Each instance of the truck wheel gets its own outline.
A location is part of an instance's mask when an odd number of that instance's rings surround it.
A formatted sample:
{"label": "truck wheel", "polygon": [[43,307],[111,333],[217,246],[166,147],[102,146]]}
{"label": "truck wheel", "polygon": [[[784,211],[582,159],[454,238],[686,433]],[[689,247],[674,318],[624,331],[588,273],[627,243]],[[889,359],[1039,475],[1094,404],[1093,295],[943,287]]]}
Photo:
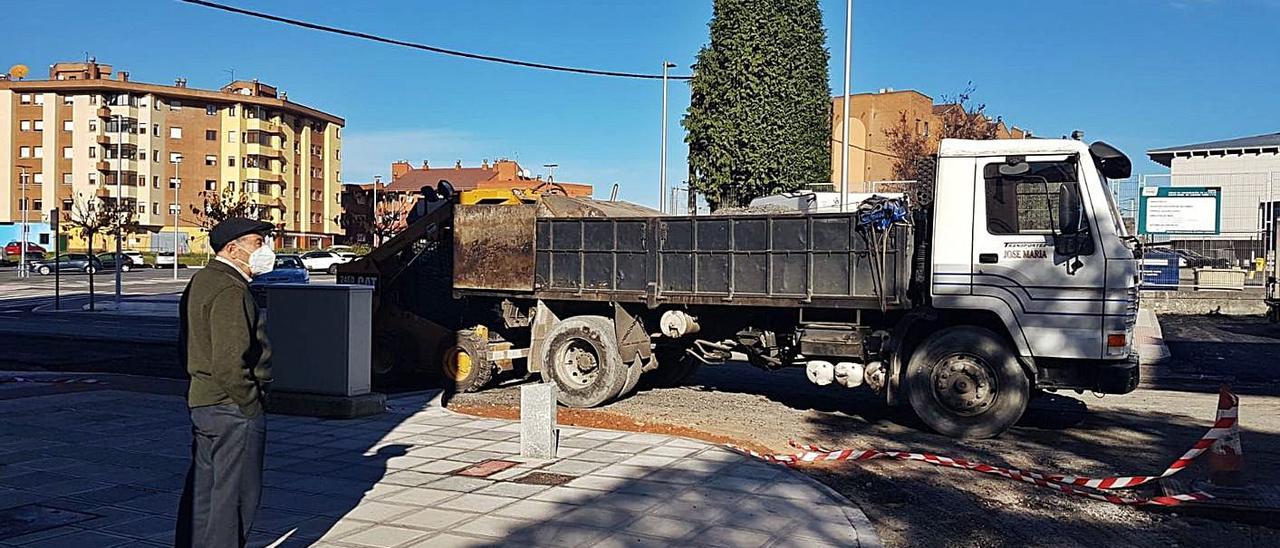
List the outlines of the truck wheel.
{"label": "truck wheel", "polygon": [[612,322],[603,316],[578,316],[562,320],[550,330],[542,351],[543,375],[544,382],[554,382],[559,390],[558,401],[565,406],[585,408],[598,406],[618,396],[627,382],[628,366],[622,362]]}
{"label": "truck wheel", "polygon": [[907,366],[906,375],[908,398],[912,407],[921,420],[938,433],[957,438],[986,438],[998,435],[1016,423],[1026,409],[1030,393],[1030,383],[1007,344],[993,332],[979,327],[961,326],[948,328],[935,333],[916,350]]}
{"label": "truck wheel", "polygon": [[493,379],[495,367],[488,361],[488,341],[473,330],[459,330],[456,336],[456,344],[449,346],[441,359],[442,369],[446,382],[452,382],[458,392],[475,392],[485,387]]}
{"label": "truck wheel", "polygon": [[683,347],[659,347],[654,350],[654,359],[658,359],[658,368],[646,374],[644,378],[647,386],[659,388],[669,388],[683,385],[692,378],[699,368],[700,362],[687,354]]}

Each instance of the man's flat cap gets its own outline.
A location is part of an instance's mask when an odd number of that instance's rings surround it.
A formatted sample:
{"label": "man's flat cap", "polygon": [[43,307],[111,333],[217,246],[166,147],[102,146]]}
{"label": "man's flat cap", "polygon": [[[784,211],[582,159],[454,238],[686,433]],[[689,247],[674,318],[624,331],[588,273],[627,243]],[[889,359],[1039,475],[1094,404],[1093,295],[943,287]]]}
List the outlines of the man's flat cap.
{"label": "man's flat cap", "polygon": [[275,228],[271,223],[240,217],[231,217],[220,222],[209,232],[210,244],[215,252],[219,252],[229,243],[242,236],[250,234],[259,234],[266,235]]}

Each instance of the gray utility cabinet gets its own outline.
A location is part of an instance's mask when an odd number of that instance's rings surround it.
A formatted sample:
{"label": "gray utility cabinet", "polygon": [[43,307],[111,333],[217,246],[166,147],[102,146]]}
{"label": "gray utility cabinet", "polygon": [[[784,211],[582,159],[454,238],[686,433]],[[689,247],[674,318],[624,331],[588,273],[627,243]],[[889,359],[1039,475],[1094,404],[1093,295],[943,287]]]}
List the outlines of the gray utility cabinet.
{"label": "gray utility cabinet", "polygon": [[269,307],[266,312],[268,335],[271,344],[273,377],[272,391],[339,396],[358,396],[368,394],[371,388],[370,356],[371,348],[372,286],[340,285],[280,284],[267,286]]}

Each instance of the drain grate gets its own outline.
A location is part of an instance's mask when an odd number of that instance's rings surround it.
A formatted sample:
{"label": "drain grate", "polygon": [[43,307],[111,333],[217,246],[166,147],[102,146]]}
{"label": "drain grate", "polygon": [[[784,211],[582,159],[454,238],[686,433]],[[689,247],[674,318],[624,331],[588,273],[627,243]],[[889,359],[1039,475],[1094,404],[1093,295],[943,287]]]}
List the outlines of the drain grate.
{"label": "drain grate", "polygon": [[35,504],[31,504],[0,511],[0,540],[19,536],[76,523],[100,517],[96,514],[79,512]]}
{"label": "drain grate", "polygon": [[450,472],[454,475],[483,478],[518,465],[516,462],[498,459],[490,459]]}
{"label": "drain grate", "polygon": [[512,482],[517,483],[537,485],[556,486],[563,485],[577,478],[574,476],[556,473],[542,472],[532,472],[521,477],[510,480]]}

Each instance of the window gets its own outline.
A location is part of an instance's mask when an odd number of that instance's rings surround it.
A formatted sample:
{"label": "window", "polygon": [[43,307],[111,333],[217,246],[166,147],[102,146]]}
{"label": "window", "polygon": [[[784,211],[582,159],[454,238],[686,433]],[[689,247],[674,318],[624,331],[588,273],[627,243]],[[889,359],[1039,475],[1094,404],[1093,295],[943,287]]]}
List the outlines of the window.
{"label": "window", "polygon": [[44,180],[43,173],[41,172],[37,172],[33,174],[33,182],[38,185],[43,184]]}
{"label": "window", "polygon": [[138,132],[137,130],[138,135],[146,135],[147,133],[147,124],[143,123],[139,123],[141,124],[138,124]]}
{"label": "window", "polygon": [[63,147],[62,151],[63,153],[62,157],[65,159],[69,159],[73,158],[73,147]]}
{"label": "window", "polygon": [[72,105],[73,103],[73,96],[67,95],[68,96],[63,96],[63,105]]}
{"label": "window", "polygon": [[156,189],[160,188],[159,176],[157,175],[153,175],[152,178],[152,187]]}
{"label": "window", "polygon": [[236,186],[236,182],[234,180],[230,180],[226,182],[226,190],[229,191],[234,191]]}
{"label": "window", "polygon": [[161,158],[160,151],[153,148],[152,153],[152,160],[157,163],[159,162]]}
{"label": "window", "polygon": [[145,161],[147,158],[147,151],[144,149],[138,151],[138,159],[141,160]]}
{"label": "window", "polygon": [[97,152],[99,147],[95,146],[93,146],[89,148],[89,157],[92,158],[96,158],[97,156]]}
{"label": "window", "polygon": [[169,177],[169,189],[176,189],[180,187],[181,183],[181,179],[177,177]]}
{"label": "window", "polygon": [[216,191],[217,184],[215,180],[205,180],[205,189],[208,191]]}
{"label": "window", "polygon": [[19,158],[31,158],[31,147],[23,146],[19,148]]}
{"label": "window", "polygon": [[37,105],[43,105],[44,103],[44,94],[35,94],[33,98],[34,100],[34,104]]}
{"label": "window", "polygon": [[73,185],[73,178],[72,173],[63,173],[62,178],[62,185]]}
{"label": "window", "polygon": [[169,127],[169,138],[174,139],[182,139],[182,127]]}
{"label": "window", "polygon": [[227,133],[227,143],[236,143],[236,130],[229,130]]}
{"label": "window", "polygon": [[89,123],[89,131],[92,132],[96,132],[98,129],[98,125],[96,120],[90,120]]}
{"label": "window", "polygon": [[63,131],[67,131],[69,132],[74,130],[74,122],[71,120],[64,120],[63,125]]}
{"label": "window", "polygon": [[146,209],[145,204],[139,204],[138,207],[138,213],[145,213]]}
{"label": "window", "polygon": [[1030,161],[1027,173],[1018,175],[1004,175],[1000,173],[1001,163],[988,164],[984,170],[988,233],[998,235],[1023,234],[1053,234],[1056,229],[1056,220],[1058,213],[1059,190],[1065,185],[1078,186],[1077,166],[1074,160],[1059,161]]}
{"label": "window", "polygon": [[217,155],[205,155],[205,166],[217,166]]}
{"label": "window", "polygon": [[20,94],[20,104],[25,104],[23,105],[31,104],[32,100],[32,94]]}
{"label": "window", "polygon": [[26,132],[31,130],[32,126],[32,122],[29,120],[21,120],[20,123],[20,131]]}
{"label": "window", "polygon": [[160,135],[160,125],[158,124],[153,124],[152,127],[152,132],[154,137],[159,137]]}
{"label": "window", "polygon": [[236,163],[235,156],[228,156],[227,159],[227,166],[230,167],[235,167]]}
{"label": "window", "polygon": [[205,130],[205,139],[209,141],[217,141],[217,130]]}
{"label": "window", "polygon": [[67,212],[72,211],[73,201],[68,199],[63,199],[61,207],[62,211]]}
{"label": "window", "polygon": [[153,202],[152,205],[152,214],[155,215],[159,215],[159,206],[158,202]]}
{"label": "window", "polygon": [[180,100],[170,100],[170,110],[177,111],[182,109],[182,104]]}
{"label": "window", "polygon": [[211,116],[215,116],[217,113],[217,106],[213,104],[207,104],[206,107],[206,115]]}
{"label": "window", "polygon": [[180,163],[182,158],[181,154],[177,152],[170,152],[169,157],[169,163]]}
{"label": "window", "polygon": [[43,210],[43,206],[42,201],[41,199],[34,199],[33,202],[34,210],[37,211],[41,211]]}
{"label": "window", "polygon": [[232,117],[236,116],[236,106],[234,105],[228,105],[226,108],[226,112],[228,117]]}
{"label": "window", "polygon": [[99,182],[98,181],[97,173],[92,173],[92,171],[89,175],[89,182],[91,185],[95,185]]}
{"label": "window", "polygon": [[138,187],[145,187],[146,183],[146,179],[144,175],[137,175],[135,185]]}
{"label": "window", "polygon": [[44,127],[43,120],[35,120],[33,123],[33,127],[35,131],[43,131]]}

